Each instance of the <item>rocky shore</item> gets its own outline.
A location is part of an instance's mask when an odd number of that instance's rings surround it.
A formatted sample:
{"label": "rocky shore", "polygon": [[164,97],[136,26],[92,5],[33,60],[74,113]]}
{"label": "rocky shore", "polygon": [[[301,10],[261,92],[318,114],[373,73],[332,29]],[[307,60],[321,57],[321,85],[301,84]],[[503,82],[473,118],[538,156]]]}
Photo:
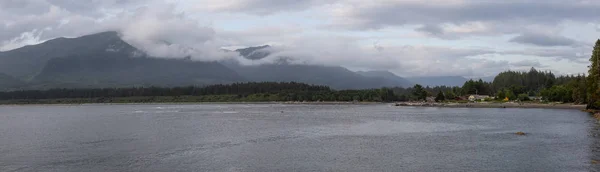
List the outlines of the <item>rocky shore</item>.
{"label": "rocky shore", "polygon": [[502,103],[488,103],[484,102],[472,103],[437,103],[415,102],[403,102],[399,103],[396,103],[395,106],[405,106],[428,107],[437,107],[460,108],[534,108],[557,109],[576,109],[581,110],[585,109],[586,105],[566,104],[556,104],[550,103],[546,104],[538,103],[516,103],[512,102]]}

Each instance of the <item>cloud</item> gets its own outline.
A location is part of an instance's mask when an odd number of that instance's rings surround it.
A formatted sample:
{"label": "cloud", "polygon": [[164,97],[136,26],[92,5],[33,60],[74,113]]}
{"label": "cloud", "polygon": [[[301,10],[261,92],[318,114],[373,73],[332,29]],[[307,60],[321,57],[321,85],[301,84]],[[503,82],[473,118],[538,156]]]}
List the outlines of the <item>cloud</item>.
{"label": "cloud", "polygon": [[[332,17],[326,25],[329,29],[344,30],[367,31],[379,30],[387,28],[399,29],[417,27],[416,31],[426,36],[449,40],[463,39],[474,36],[483,36],[490,37],[510,34],[539,33],[550,35],[560,35],[565,27],[573,26],[565,23],[600,23],[600,12],[596,9],[600,8],[600,1],[576,0],[551,0],[547,1],[527,0],[486,1],[474,0],[450,0],[428,1],[404,0],[374,0],[370,1],[354,0],[340,2],[328,11]],[[533,43],[548,43],[543,45],[564,44],[566,42],[555,42],[539,41]]]}
{"label": "cloud", "polygon": [[[119,31],[122,35],[123,39],[134,46],[144,50],[151,55],[159,57],[182,57],[190,55],[199,60],[216,60],[220,57],[219,52],[219,46],[213,44],[212,40],[214,40],[216,33],[212,28],[203,26],[193,20],[186,17],[185,14],[177,13],[174,5],[166,4],[159,6],[149,6],[138,8],[130,14],[123,14],[120,20],[116,20],[108,23],[109,29]],[[166,45],[164,42],[170,42]]]}
{"label": "cloud", "polygon": [[590,47],[580,47],[576,48],[528,48],[521,50],[514,50],[500,51],[496,54],[505,55],[531,56],[547,58],[549,60],[567,60],[571,62],[580,63],[588,63],[587,59],[589,59],[592,48]]}
{"label": "cloud", "polygon": [[445,36],[445,32],[444,28],[441,27],[437,25],[426,24],[414,30],[416,31],[424,33],[431,36],[443,38],[448,38],[446,34]]}
{"label": "cloud", "polygon": [[258,15],[268,15],[280,12],[291,11],[295,11],[304,10],[315,6],[319,6],[332,3],[339,0],[229,0],[225,1],[221,0],[200,0],[203,2],[195,4],[192,8],[194,9],[203,11],[207,10],[211,11],[240,12]]}
{"label": "cloud", "polygon": [[428,1],[422,1],[404,0],[400,1],[382,0],[364,1],[356,0],[352,6],[348,2],[331,11],[338,17],[339,24],[343,24],[349,27],[360,29],[374,29],[388,26],[414,24],[438,24],[449,23],[458,25],[471,22],[518,22],[525,21],[539,23],[556,23],[565,20],[573,20],[598,21],[600,2],[592,1],[552,0],[548,1],[526,0],[490,1],[468,0],[455,0],[434,2]]}
{"label": "cloud", "polygon": [[217,39],[223,43],[227,46],[255,46],[265,44],[276,45],[282,42],[277,40],[283,40],[301,36],[304,31],[302,28],[291,26],[258,26],[242,30],[217,30]]}
{"label": "cloud", "polygon": [[467,76],[477,75],[485,73],[496,73],[508,68],[508,64],[504,62],[499,63],[496,61],[473,58],[470,57],[496,53],[493,51],[478,49],[468,49],[441,47],[435,46],[387,45],[384,43],[373,43],[377,46],[361,44],[363,40],[357,37],[314,36],[308,37],[304,36],[287,40],[281,44],[287,46],[274,46],[270,56],[263,59],[251,62],[253,65],[274,63],[278,62],[281,57],[286,57],[288,62],[294,64],[311,64],[333,66],[341,65],[348,68],[358,70],[388,70],[403,76],[427,76],[444,74],[449,75]]}
{"label": "cloud", "polygon": [[522,61],[511,62],[510,64],[511,66],[520,67],[534,67],[538,68],[545,67],[537,60],[520,60]]}
{"label": "cloud", "polygon": [[[48,10],[44,13],[33,13],[12,21],[5,21],[4,28],[0,28],[0,40],[4,40],[2,49],[8,49],[31,43],[31,40],[43,41],[57,37],[74,37],[104,31],[117,31],[121,34],[123,39],[134,46],[143,50],[150,55],[157,57],[181,57],[190,56],[195,59],[212,61],[221,59],[232,55],[220,50],[220,44],[214,42],[216,33],[213,28],[203,26],[194,19],[189,17],[184,13],[178,11],[175,4],[158,1],[149,2],[142,6],[137,7],[127,6],[139,1],[110,0],[106,1],[91,1],[90,4],[102,7],[126,7],[119,12],[97,16],[93,11],[103,11],[98,8],[80,11],[79,6],[85,6],[83,2],[70,3],[64,0],[27,0],[23,4],[9,3],[11,7],[24,8],[30,6],[45,6]],[[2,8],[7,8],[9,5],[3,5]],[[163,42],[170,42],[173,44],[167,44]],[[13,37],[20,34],[20,37]]]}
{"label": "cloud", "polygon": [[575,40],[558,35],[550,35],[534,33],[525,33],[511,39],[510,42],[512,42],[524,44],[528,44],[540,46],[572,46],[576,45],[576,41]]}
{"label": "cloud", "polygon": [[[578,27],[564,23],[587,24],[594,32],[600,20],[600,2],[579,0],[572,1],[562,0],[539,1],[535,0],[480,1],[476,0],[436,0],[430,1],[404,0],[184,0],[0,0],[0,50],[6,50],[58,37],[71,37],[111,30],[119,31],[126,41],[158,57],[181,57],[189,55],[196,60],[212,61],[227,58],[236,58],[234,53],[222,52],[221,48],[227,46],[250,46],[267,44],[274,45],[272,57],[254,63],[273,63],[280,57],[292,57],[289,62],[303,64],[339,65],[353,69],[386,69],[405,76],[440,75],[456,75],[469,76],[497,72],[527,63],[504,60],[504,57],[527,56],[545,57],[549,60],[566,59],[577,64],[586,63],[592,47],[581,45],[581,38],[593,37],[595,33],[574,33],[566,27]],[[506,36],[514,36],[510,41],[521,44],[535,45],[535,47],[506,43]],[[341,30],[323,29],[324,24]],[[494,59],[479,57],[494,54]],[[399,35],[410,35],[413,37],[396,37]],[[430,39],[426,37],[440,38],[444,40]]]}

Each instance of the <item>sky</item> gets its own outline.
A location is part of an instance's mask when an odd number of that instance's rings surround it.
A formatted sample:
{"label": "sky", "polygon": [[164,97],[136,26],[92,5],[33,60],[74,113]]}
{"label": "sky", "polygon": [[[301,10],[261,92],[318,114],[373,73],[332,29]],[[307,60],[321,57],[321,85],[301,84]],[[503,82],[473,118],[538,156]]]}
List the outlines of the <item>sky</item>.
{"label": "sky", "polygon": [[221,50],[250,46],[271,45],[273,54],[269,57],[251,64],[271,63],[281,56],[290,57],[294,63],[341,66],[354,70],[387,70],[401,76],[454,76],[477,77],[492,76],[505,70],[527,70],[532,68],[551,71],[559,75],[586,73],[594,42],[600,37],[600,1],[594,0],[416,0],[183,0],[0,0],[0,51],[5,51],[59,37],[75,37],[105,31],[118,31],[124,40],[154,56],[167,58],[191,55],[194,60],[213,61],[236,56]]}

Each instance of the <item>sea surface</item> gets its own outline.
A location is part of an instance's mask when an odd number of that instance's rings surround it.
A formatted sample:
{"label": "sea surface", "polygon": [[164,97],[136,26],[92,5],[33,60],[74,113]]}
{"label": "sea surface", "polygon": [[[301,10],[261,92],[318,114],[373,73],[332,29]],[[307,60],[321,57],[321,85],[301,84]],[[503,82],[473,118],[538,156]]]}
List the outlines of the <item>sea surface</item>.
{"label": "sea surface", "polygon": [[[199,105],[150,104],[146,105],[60,105],[0,106],[0,171],[54,171],[58,172],[101,171],[321,171],[566,171],[597,171],[598,152],[600,143],[598,122],[587,113],[574,110],[536,109],[486,109],[395,107],[386,104],[370,105],[296,105],[274,104],[205,104]],[[513,134],[519,130],[528,134],[524,136]]]}

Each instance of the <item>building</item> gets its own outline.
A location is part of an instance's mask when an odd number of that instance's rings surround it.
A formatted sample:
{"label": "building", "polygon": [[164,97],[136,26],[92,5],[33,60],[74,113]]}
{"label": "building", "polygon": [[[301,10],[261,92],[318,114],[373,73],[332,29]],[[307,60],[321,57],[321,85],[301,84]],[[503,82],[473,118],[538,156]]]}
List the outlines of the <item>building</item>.
{"label": "building", "polygon": [[490,99],[490,96],[484,95],[470,95],[468,98],[469,101],[485,101],[486,99]]}

